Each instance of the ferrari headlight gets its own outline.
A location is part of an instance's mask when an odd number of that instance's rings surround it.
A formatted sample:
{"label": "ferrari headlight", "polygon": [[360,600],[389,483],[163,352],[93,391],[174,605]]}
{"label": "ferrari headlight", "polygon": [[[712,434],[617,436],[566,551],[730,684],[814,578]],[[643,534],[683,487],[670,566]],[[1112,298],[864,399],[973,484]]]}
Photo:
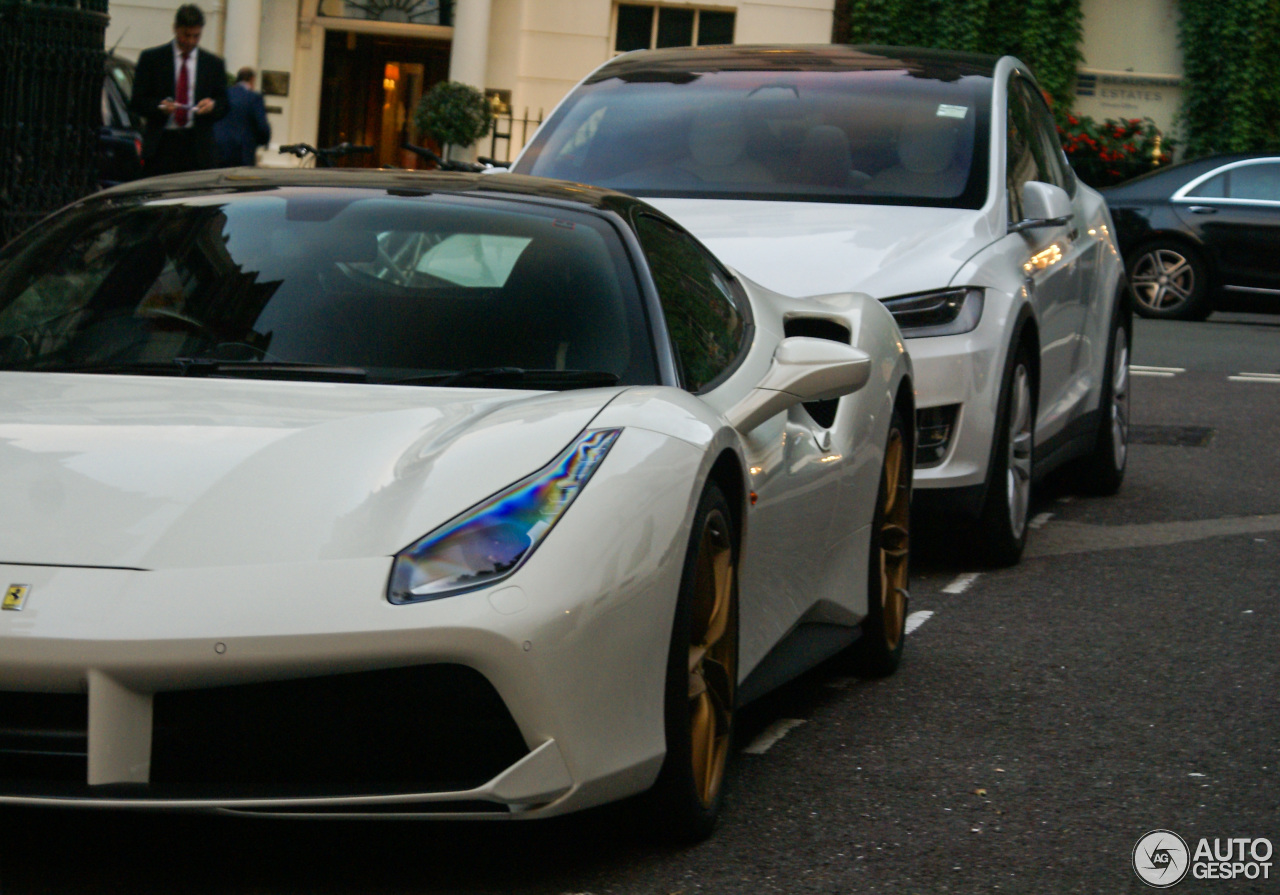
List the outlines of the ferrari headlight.
{"label": "ferrari headlight", "polygon": [[399,604],[431,600],[490,585],[511,575],[528,558],[562,516],[590,478],[620,434],[620,428],[584,432],[545,468],[496,494],[400,551],[395,557],[388,592],[389,601]]}
{"label": "ferrari headlight", "polygon": [[983,308],[983,290],[976,288],[960,288],[884,299],[881,301],[894,317],[904,338],[913,338],[959,334],[973,330],[979,323]]}

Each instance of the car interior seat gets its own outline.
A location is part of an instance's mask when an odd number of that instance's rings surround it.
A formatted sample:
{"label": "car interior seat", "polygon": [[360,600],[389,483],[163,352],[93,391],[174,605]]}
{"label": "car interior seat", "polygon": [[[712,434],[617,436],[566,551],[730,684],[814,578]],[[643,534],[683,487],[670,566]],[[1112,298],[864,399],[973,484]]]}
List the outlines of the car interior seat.
{"label": "car interior seat", "polygon": [[688,137],[688,156],[684,167],[701,181],[712,183],[771,183],[774,178],[768,169],[748,156],[748,135],[740,115],[735,110],[716,110],[694,116],[691,122]]}
{"label": "car interior seat", "polygon": [[943,198],[958,196],[963,192],[969,173],[969,155],[967,143],[962,134],[963,120],[940,117],[930,112],[912,112],[905,118],[899,130],[897,146],[898,163],[873,176],[864,187],[868,192],[887,193],[899,195]]}

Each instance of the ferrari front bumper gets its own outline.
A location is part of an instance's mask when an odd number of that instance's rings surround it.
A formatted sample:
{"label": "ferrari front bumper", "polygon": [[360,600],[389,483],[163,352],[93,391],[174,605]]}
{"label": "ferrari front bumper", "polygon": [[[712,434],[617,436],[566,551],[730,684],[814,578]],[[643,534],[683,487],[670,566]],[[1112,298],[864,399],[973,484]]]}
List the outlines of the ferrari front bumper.
{"label": "ferrari front bumper", "polygon": [[626,431],[557,529],[513,577],[495,587],[419,604],[391,605],[385,595],[391,559],[378,557],[263,566],[141,571],[0,564],[0,580],[31,586],[23,610],[0,612],[0,802],[236,811],[295,815],[534,816],[564,813],[641,792],[654,781],[665,752],[662,703],[670,629],[687,535],[688,509],[702,454],[683,442],[634,428]]}

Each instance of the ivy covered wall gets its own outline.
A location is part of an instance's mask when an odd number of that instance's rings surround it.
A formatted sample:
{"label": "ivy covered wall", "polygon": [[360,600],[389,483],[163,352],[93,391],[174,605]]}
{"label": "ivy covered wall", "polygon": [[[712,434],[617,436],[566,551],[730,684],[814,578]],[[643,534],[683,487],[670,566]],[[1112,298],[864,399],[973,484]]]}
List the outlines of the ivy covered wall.
{"label": "ivy covered wall", "polygon": [[[1180,160],[1217,152],[1280,151],[1280,0],[1178,0],[1184,70]],[[1072,106],[1072,90],[1080,53],[1083,19],[1080,0],[836,0],[833,38],[837,42],[913,45],[1017,56],[1029,64],[1052,97],[1061,121]]]}
{"label": "ivy covered wall", "polygon": [[[1031,66],[1040,82],[1053,98],[1056,109],[1069,109],[1077,64],[1081,61],[1082,17],[1080,0],[837,0],[835,10],[834,41],[838,43],[864,43],[921,46],[1002,55],[1015,55]],[[1280,0],[1262,0],[1278,4]]]}
{"label": "ivy covered wall", "polygon": [[1178,0],[1181,14],[1180,32],[1184,61],[1183,113],[1184,159],[1217,152],[1280,151],[1280,0]]}

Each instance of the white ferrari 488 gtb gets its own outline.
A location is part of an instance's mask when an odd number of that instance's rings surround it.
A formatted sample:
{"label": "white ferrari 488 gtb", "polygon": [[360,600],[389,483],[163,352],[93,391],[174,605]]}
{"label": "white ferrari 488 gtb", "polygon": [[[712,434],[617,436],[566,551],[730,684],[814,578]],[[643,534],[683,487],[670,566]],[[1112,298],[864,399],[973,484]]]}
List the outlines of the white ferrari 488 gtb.
{"label": "white ferrari 488 gtb", "polygon": [[842,649],[873,675],[893,671],[903,647],[915,406],[908,358],[890,312],[864,295],[784,298],[737,278],[667,216],[623,194],[533,178],[391,172],[235,171],[156,178],[95,195],[51,218],[0,253],[0,577],[0,803],[239,811],[274,815],[542,817],[642,793],[658,827],[683,840],[708,834],[719,803],[735,708]]}

